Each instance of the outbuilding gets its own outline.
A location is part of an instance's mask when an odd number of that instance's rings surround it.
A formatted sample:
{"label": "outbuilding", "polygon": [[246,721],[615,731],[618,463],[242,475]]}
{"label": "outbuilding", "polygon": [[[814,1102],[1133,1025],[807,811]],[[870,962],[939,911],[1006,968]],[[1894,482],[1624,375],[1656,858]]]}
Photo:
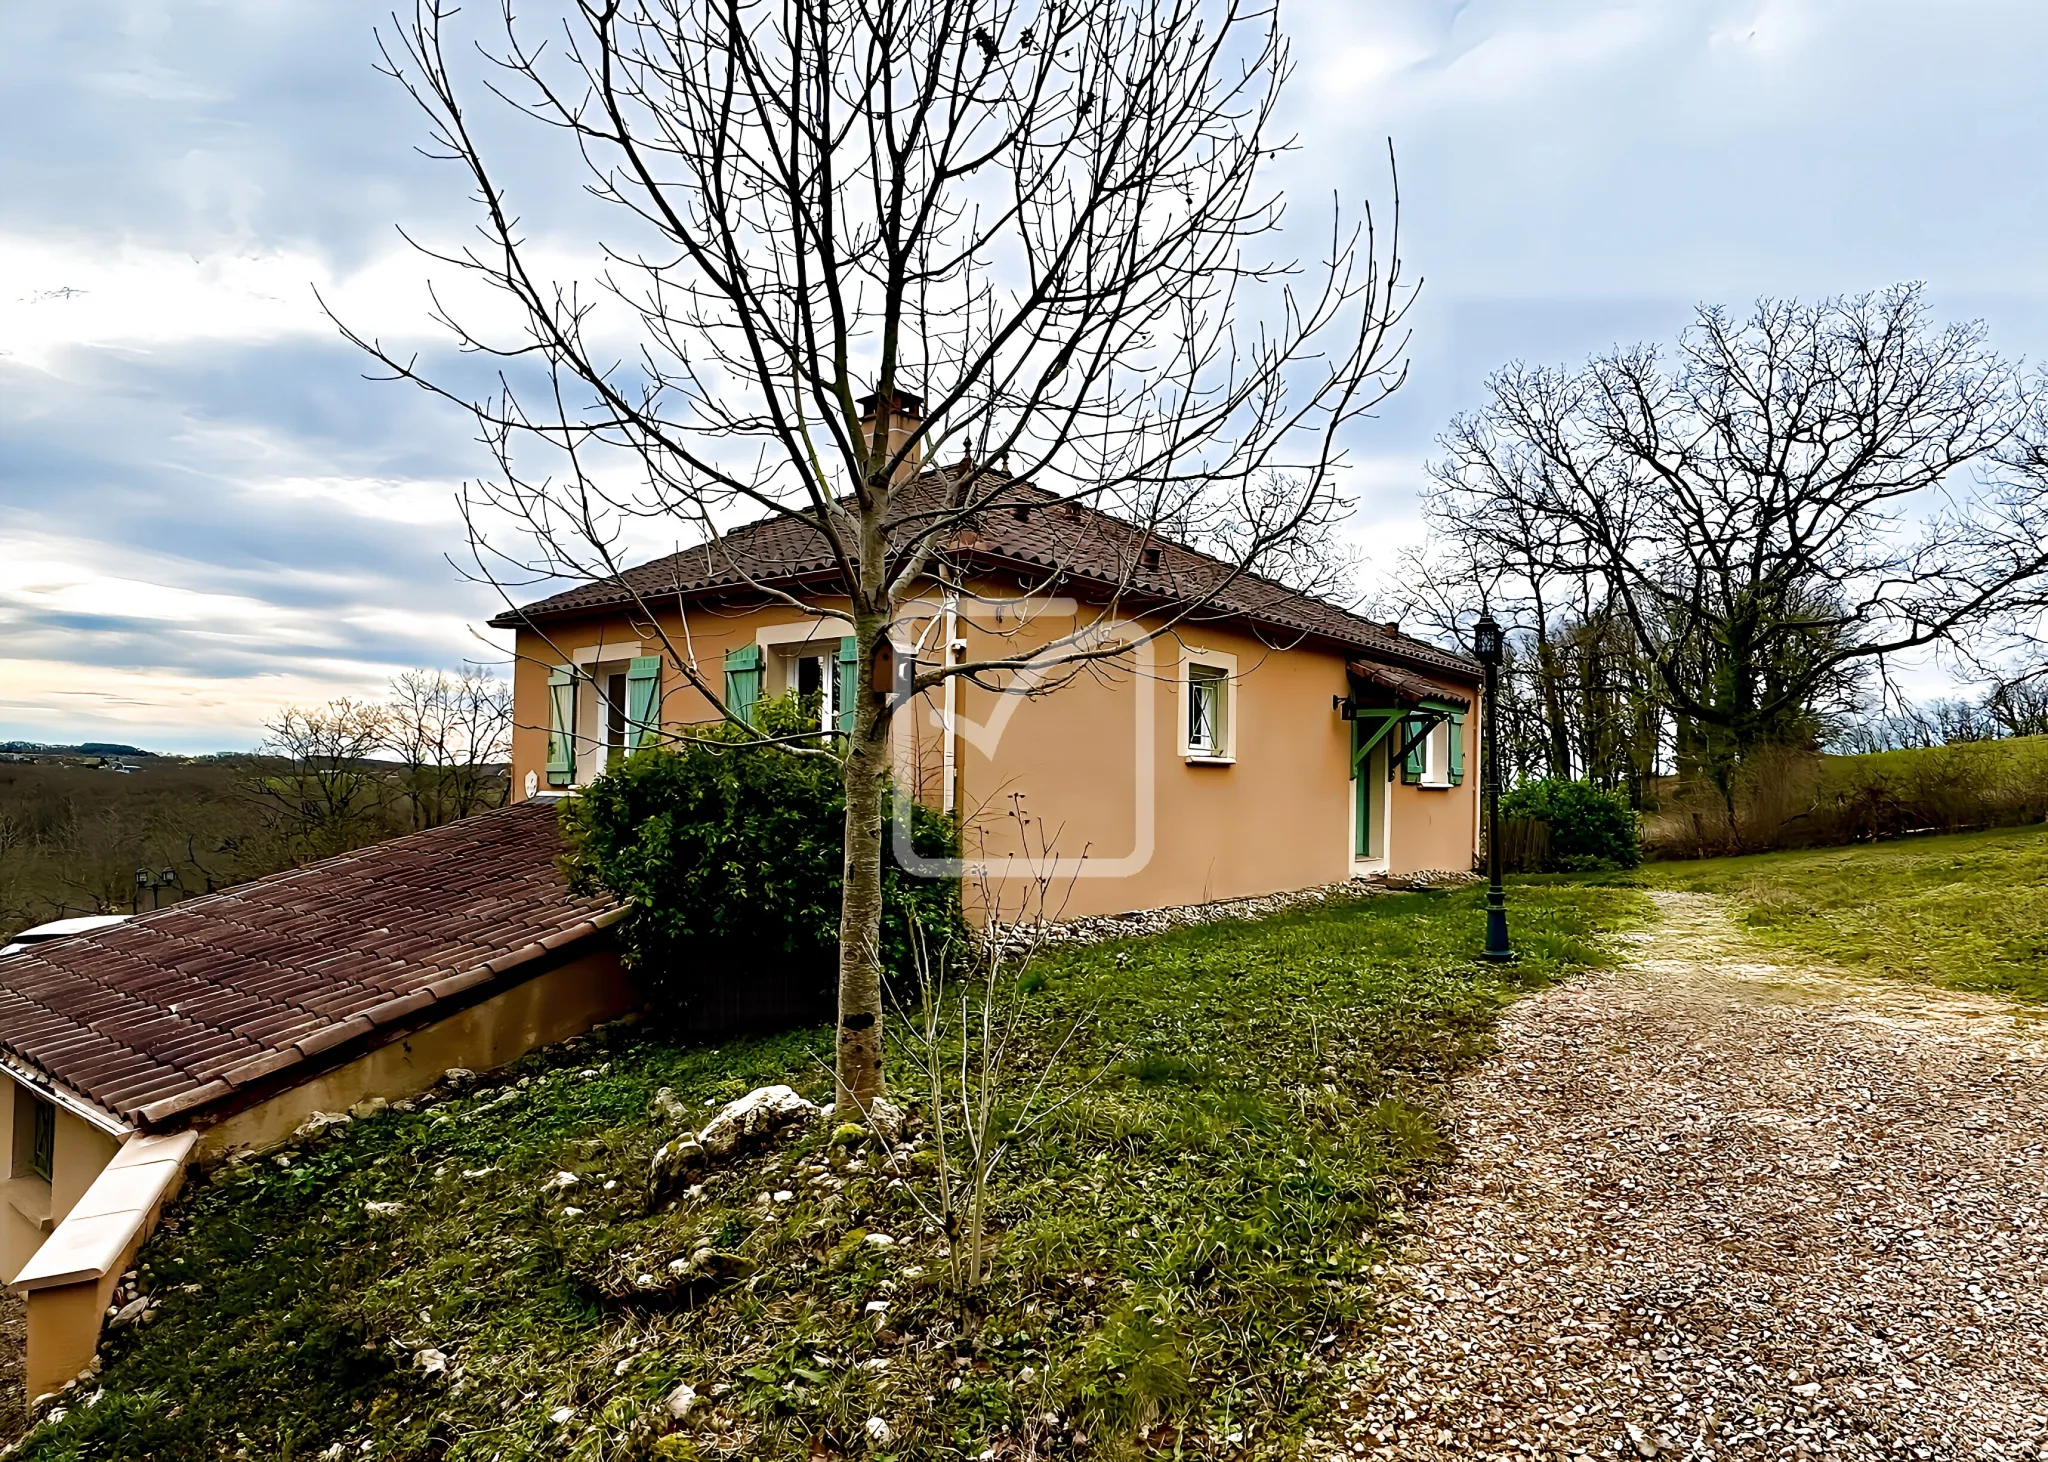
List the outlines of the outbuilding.
{"label": "outbuilding", "polygon": [[27,1395],[55,1390],[89,1364],[113,1289],[193,1160],[283,1139],[315,1111],[336,1112],[376,1096],[395,1101],[421,1091],[452,1066],[487,1070],[630,1010],[636,1002],[606,929],[624,912],[605,897],[573,893],[561,871],[556,806],[535,800],[383,843],[130,920],[0,957],[0,1130],[12,1134],[0,1198],[0,1268],[27,1300]]}

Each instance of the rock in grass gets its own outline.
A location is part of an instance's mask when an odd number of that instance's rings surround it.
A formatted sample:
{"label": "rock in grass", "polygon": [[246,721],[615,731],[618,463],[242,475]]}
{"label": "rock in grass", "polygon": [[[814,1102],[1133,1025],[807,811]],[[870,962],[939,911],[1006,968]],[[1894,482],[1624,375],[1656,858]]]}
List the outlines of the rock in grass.
{"label": "rock in grass", "polygon": [[697,1135],[696,1141],[709,1159],[718,1160],[797,1121],[812,1118],[819,1109],[786,1085],[774,1085],[757,1089],[723,1107]]}
{"label": "rock in grass", "polygon": [[763,1141],[792,1124],[814,1118],[820,1109],[785,1084],[759,1088],[721,1108],[698,1134],[686,1133],[662,1145],[650,1161],[648,1185],[650,1200],[659,1200],[675,1187],[685,1175]]}
{"label": "rock in grass", "polygon": [[353,1120],[348,1113],[342,1112],[331,1113],[315,1110],[292,1132],[292,1138],[302,1140],[321,1136],[330,1129],[344,1126]]}
{"label": "rock in grass", "polygon": [[870,1131],[884,1143],[892,1145],[898,1141],[903,1131],[906,1115],[902,1108],[885,1098],[877,1098],[863,1105],[855,1104],[852,1115],[860,1120],[860,1125]]}
{"label": "rock in grass", "polygon": [[692,1136],[686,1134],[662,1145],[657,1149],[650,1161],[648,1176],[649,1199],[658,1200],[678,1185],[685,1175],[695,1172],[705,1164],[705,1152]]}
{"label": "rock in grass", "polygon": [[664,1086],[657,1090],[649,1105],[650,1120],[671,1131],[689,1129],[693,1115],[670,1087]]}

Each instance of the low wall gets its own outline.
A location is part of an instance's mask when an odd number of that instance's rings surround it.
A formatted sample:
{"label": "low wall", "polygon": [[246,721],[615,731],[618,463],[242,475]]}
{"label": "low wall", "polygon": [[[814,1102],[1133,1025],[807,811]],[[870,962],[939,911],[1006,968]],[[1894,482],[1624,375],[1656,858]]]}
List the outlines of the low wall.
{"label": "low wall", "polygon": [[56,1390],[85,1370],[97,1348],[101,1324],[114,1288],[182,1182],[187,1161],[198,1140],[194,1132],[128,1138],[12,1282],[27,1295],[26,1394],[30,1399]]}
{"label": "low wall", "polygon": [[453,1066],[483,1071],[506,1065],[530,1051],[570,1038],[638,1007],[638,998],[607,940],[606,946],[502,991],[485,1000],[291,1087],[200,1131],[200,1157],[216,1156],[239,1147],[262,1148],[283,1140],[314,1111],[340,1112],[373,1095],[395,1100],[422,1092]]}

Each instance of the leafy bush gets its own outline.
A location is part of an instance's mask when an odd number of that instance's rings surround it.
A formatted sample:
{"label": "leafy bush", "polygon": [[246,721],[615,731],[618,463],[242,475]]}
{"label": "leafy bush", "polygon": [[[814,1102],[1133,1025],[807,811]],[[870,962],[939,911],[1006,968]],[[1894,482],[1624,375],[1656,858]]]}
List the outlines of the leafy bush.
{"label": "leafy bush", "polygon": [[[839,763],[822,739],[793,750],[744,744],[736,728],[715,728],[694,733],[705,739],[641,751],[596,780],[564,808],[571,875],[580,888],[600,888],[632,906],[619,930],[623,955],[651,1003],[674,1014],[695,1015],[706,990],[691,974],[699,969],[795,991],[779,1015],[794,1022],[829,1015],[836,988],[844,809]],[[885,822],[883,963],[891,974],[910,971],[910,926],[916,922],[930,939],[943,942],[961,927],[958,881],[919,879],[888,861],[895,829]],[[957,834],[951,820],[918,805],[912,816],[912,845],[924,857],[957,857]],[[794,735],[817,723],[814,699],[763,702],[757,715],[768,734]],[[762,1011],[749,1024],[773,1023],[778,1012]]]}
{"label": "leafy bush", "polygon": [[1543,872],[1606,871],[1635,868],[1641,860],[1637,814],[1619,794],[1601,790],[1588,782],[1550,778],[1522,784],[1507,792],[1501,799],[1502,817],[1539,820],[1549,827],[1549,849]]}

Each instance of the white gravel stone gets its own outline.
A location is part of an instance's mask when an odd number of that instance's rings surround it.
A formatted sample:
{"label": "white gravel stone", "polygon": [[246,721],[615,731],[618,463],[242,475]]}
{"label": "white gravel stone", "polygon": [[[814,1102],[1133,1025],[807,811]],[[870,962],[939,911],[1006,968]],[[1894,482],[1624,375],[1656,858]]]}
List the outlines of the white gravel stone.
{"label": "white gravel stone", "polygon": [[1086,945],[1135,936],[1155,934],[1230,919],[1255,919],[1286,910],[1422,888],[1456,886],[1472,881],[1473,873],[1425,869],[1390,880],[1382,877],[1354,879],[1327,885],[1258,896],[1053,922],[1040,926],[1019,926],[1008,941],[1019,946],[1035,938],[1048,945]]}

